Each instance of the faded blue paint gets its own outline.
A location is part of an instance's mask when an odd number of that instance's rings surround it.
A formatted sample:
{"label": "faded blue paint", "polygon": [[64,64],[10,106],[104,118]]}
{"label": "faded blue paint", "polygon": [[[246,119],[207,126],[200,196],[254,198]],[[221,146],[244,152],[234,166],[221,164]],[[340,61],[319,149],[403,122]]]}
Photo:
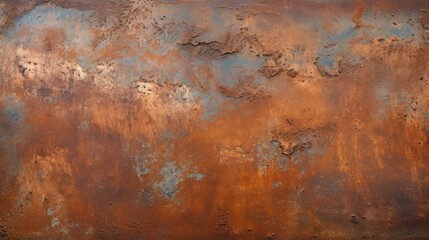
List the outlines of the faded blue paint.
{"label": "faded blue paint", "polygon": [[263,169],[267,169],[270,163],[274,163],[276,159],[277,160],[281,159],[281,154],[282,156],[278,143],[274,141],[270,141],[272,142],[263,142],[255,145],[256,157],[254,163],[255,168],[260,170]]}
{"label": "faded blue paint", "polygon": [[58,218],[53,218],[51,221],[51,227],[54,228],[60,224],[60,222]]}
{"label": "faded blue paint", "polygon": [[6,107],[6,110],[5,108],[4,112],[8,120],[15,123],[20,123],[24,118],[24,114],[23,116],[22,112],[16,110],[15,108],[11,107]]}
{"label": "faded blue paint", "polygon": [[[26,45],[34,42],[39,43],[42,39],[40,35],[43,33],[42,29],[55,28],[64,29],[66,36],[66,43],[70,44],[77,39],[81,42],[80,47],[85,47],[89,45],[92,38],[86,25],[80,23],[89,18],[92,12],[88,10],[86,11],[82,11],[46,5],[40,5],[17,19],[14,25],[7,33],[8,38],[14,40],[16,44],[21,44]],[[16,34],[23,31],[27,31],[26,37],[16,37]]]}
{"label": "faded blue paint", "polygon": [[286,171],[288,168],[288,158],[284,155],[280,155],[279,160],[278,158],[278,163],[281,170]]}
{"label": "faded blue paint", "polygon": [[174,152],[175,144],[173,143],[171,143],[167,145],[166,149],[163,154],[164,159],[165,158],[170,158],[173,154],[173,150]]}
{"label": "faded blue paint", "polygon": [[240,81],[251,81],[249,84],[256,87],[263,87],[270,88],[266,84],[267,79],[257,73],[257,69],[261,68],[263,64],[263,60],[260,58],[246,58],[244,55],[234,54],[221,59],[210,61],[211,68],[215,69],[214,82],[208,81],[205,78],[201,79],[201,83],[209,87],[209,89],[202,92],[193,87],[190,82],[190,100],[195,101],[200,103],[202,112],[201,113],[200,119],[206,121],[213,121],[215,116],[222,110],[233,109],[242,100],[225,95],[218,90],[219,86],[228,89],[232,89],[240,84]]}
{"label": "faded blue paint", "polygon": [[172,162],[167,162],[163,168],[161,170],[161,175],[163,176],[163,180],[162,181],[155,184],[155,187],[159,190],[161,195],[166,198],[170,199],[174,199],[176,195],[179,191],[179,184],[183,181],[182,174],[182,170],[176,167],[174,163]]}
{"label": "faded blue paint", "polygon": [[[66,35],[65,45],[74,47],[80,52],[78,60],[79,65],[88,70],[94,70],[94,64],[90,55],[92,53],[86,49],[92,44],[93,37],[89,30],[90,26],[83,23],[92,21],[83,21],[91,16],[92,11],[82,11],[46,5],[41,5],[20,17],[16,22],[14,26],[8,33],[10,38],[19,41],[18,44],[29,45],[27,44],[39,43],[44,29],[51,27],[57,27],[64,30]],[[159,79],[155,79],[157,83],[184,83],[186,84],[190,82],[186,77],[186,72],[181,63],[174,63],[174,67],[179,71],[172,71],[171,68],[159,68],[159,64],[156,61],[142,60],[137,57],[125,57],[113,60],[121,68],[126,68],[126,71],[114,71],[112,74],[116,84],[130,86],[146,72],[158,68],[161,72]],[[253,57],[249,58],[239,54],[234,54],[210,62],[217,70],[215,76],[215,81],[217,85],[225,87],[233,87],[237,85],[240,80],[260,69],[264,62],[262,58]],[[211,120],[217,113],[220,107],[226,104],[225,98],[214,90],[212,92],[202,94],[195,92],[188,101],[197,100],[198,96],[203,107],[203,111],[201,115],[201,120]],[[164,31],[160,40],[169,41],[175,45],[162,44],[162,49],[155,50],[156,54],[165,55],[168,50],[177,48],[176,43],[183,31],[168,31]],[[147,42],[127,41],[127,46],[131,47],[142,54],[147,50]],[[27,38],[17,38],[15,34],[25,30],[30,30],[30,33],[26,34]],[[95,52],[107,46],[108,42],[104,41],[95,48]],[[260,79],[254,83],[262,85],[265,83]],[[124,55],[129,56],[128,50],[124,50]],[[216,17],[219,21],[223,21],[221,17]],[[180,96],[176,100],[181,101]]]}
{"label": "faded blue paint", "polygon": [[339,75],[340,70],[341,72],[340,66],[340,62],[339,58],[342,53],[342,52],[339,47],[333,46],[335,47],[323,48],[319,51],[319,55],[316,64],[321,72],[325,75],[329,75],[334,76]]}
{"label": "faded blue paint", "polygon": [[16,124],[20,124],[26,117],[25,113],[24,104],[13,96],[6,96],[5,98],[5,102],[6,106],[3,112],[6,118],[10,122],[16,125]]}
{"label": "faded blue paint", "polygon": [[374,92],[375,98],[378,102],[377,118],[384,119],[388,110],[390,103],[390,97],[391,99],[390,93],[391,83],[388,79],[384,79],[378,83],[374,89]]}
{"label": "faded blue paint", "polygon": [[0,112],[0,118],[3,118],[5,120],[4,124],[0,125],[0,145],[3,150],[3,155],[13,169],[17,169],[20,165],[20,157],[15,145],[22,135],[28,130],[28,126],[25,124],[26,114],[26,108],[23,102],[19,99],[13,96],[5,96],[1,101],[5,107]]}
{"label": "faded blue paint", "polygon": [[284,171],[288,169],[288,162],[287,164],[288,159],[286,156],[281,153],[280,146],[279,142],[275,141],[271,141],[270,144],[270,150],[271,154],[275,154],[277,158],[280,169]]}
{"label": "faded blue paint", "polygon": [[16,20],[15,26],[21,26],[36,27],[42,25],[49,27],[54,27],[61,26],[62,28],[61,22],[80,20],[84,19],[90,16],[91,11],[83,11],[72,9],[58,7],[47,5],[40,5],[35,8],[26,14],[23,15]]}
{"label": "faded blue paint", "polygon": [[156,161],[156,158],[154,154],[152,153],[147,154],[142,156],[137,156],[134,158],[135,164],[135,169],[137,177],[141,180],[139,181],[143,181],[143,176],[148,174],[150,173],[149,164]]}
{"label": "faded blue paint", "polygon": [[342,184],[341,180],[337,179],[334,180],[330,178],[319,175],[313,178],[313,181],[320,193],[323,193],[327,195],[336,194],[337,194],[341,193],[342,189]]}
{"label": "faded blue paint", "polygon": [[[372,28],[365,28],[364,31],[375,39],[376,38],[388,38],[395,37],[403,39],[412,38],[414,41],[410,44],[420,44],[419,38],[413,37],[420,34],[419,24],[411,25],[408,22],[408,15],[400,14],[395,15],[397,16],[392,16],[388,14],[382,14],[373,10],[368,10],[362,17],[363,22],[369,24]],[[375,19],[374,14],[378,15]]]}
{"label": "faded blue paint", "polygon": [[205,92],[198,95],[198,98],[200,102],[202,107],[201,120],[212,121],[214,120],[214,117],[218,112],[222,106],[225,106],[225,102],[229,101],[228,100],[225,96],[214,90],[210,90]]}
{"label": "faded blue paint", "polygon": [[125,57],[123,58],[122,59],[122,63],[126,65],[130,65],[136,60],[134,59],[130,59],[129,57]]}
{"label": "faded blue paint", "polygon": [[[418,24],[415,26],[409,24],[407,16],[403,15],[399,15],[394,17],[384,14],[381,15],[376,12],[370,10],[365,12],[362,18],[363,27],[356,29],[354,24],[348,16],[340,16],[339,20],[333,24],[337,30],[333,32],[326,32],[320,23],[303,23],[307,26],[310,25],[319,28],[323,38],[322,43],[326,46],[330,44],[334,44],[333,47],[323,47],[319,53],[316,64],[324,75],[338,75],[339,67],[339,61],[338,57],[345,53],[346,53],[348,58],[354,58],[353,54],[348,51],[349,46],[348,44],[351,40],[356,39],[361,36],[371,36],[368,38],[362,38],[361,43],[364,44],[370,44],[372,40],[379,38],[387,38],[396,37],[402,39],[408,39],[413,38],[413,42],[410,44],[419,44],[420,40],[419,38],[415,38],[419,33]],[[362,64],[362,58],[355,58],[353,64]],[[299,61],[299,57],[298,60],[292,60],[299,64],[303,64],[303,61]],[[378,17],[373,17],[376,13]]]}
{"label": "faded blue paint", "polygon": [[295,165],[299,163],[299,154],[295,154],[297,153],[293,154],[290,156],[290,161]]}
{"label": "faded blue paint", "polygon": [[321,144],[317,145],[318,144],[314,144],[309,148],[305,149],[302,154],[305,156],[309,157],[310,159],[314,159],[318,157],[323,156],[325,152],[325,145]]}
{"label": "faded blue paint", "polygon": [[78,64],[84,69],[88,70],[93,68],[93,64],[92,63],[89,59],[89,58],[85,56],[81,56],[81,54],[77,59]]}
{"label": "faded blue paint", "polygon": [[319,59],[317,60],[317,64],[322,67],[325,68],[332,69],[336,68],[337,64],[336,58],[335,55],[331,54],[325,54],[327,53],[320,55]]}
{"label": "faded blue paint", "polygon": [[[193,19],[194,13],[194,7],[192,4],[188,4],[184,5],[185,4],[178,6],[179,5],[174,5],[174,13],[175,11],[174,17],[174,21],[177,22],[183,22],[191,24],[193,24],[195,23],[195,19]],[[180,9],[178,12],[177,8],[180,7]],[[177,1],[172,1],[175,2]]]}
{"label": "faded blue paint", "polygon": [[348,42],[356,37],[360,34],[360,28],[359,30],[355,28],[355,24],[352,19],[348,15],[344,14],[339,14],[337,19],[331,23],[333,28],[329,30],[324,29],[322,21],[318,22],[318,26],[321,30],[322,38],[322,44],[330,44],[343,45],[342,47],[348,48]]}
{"label": "faded blue paint", "polygon": [[48,208],[47,213],[48,216],[53,216],[54,215],[54,211],[50,208]]}
{"label": "faded blue paint", "polygon": [[213,60],[211,64],[215,72],[215,80],[218,85],[229,88],[233,88],[242,80],[247,76],[254,75],[257,69],[261,69],[264,63],[263,58],[253,57],[247,57],[243,55],[239,54],[233,54],[217,60]]}
{"label": "faded blue paint", "polygon": [[288,161],[292,162],[292,164],[297,165],[300,163],[301,169],[301,174],[304,174],[308,165],[313,161],[324,155],[326,147],[325,144],[317,141],[317,138],[311,130],[307,132],[303,133],[299,136],[297,144],[304,144],[304,143],[310,146],[306,148],[301,150],[296,151],[288,157]]}
{"label": "faded blue paint", "polygon": [[389,34],[402,38],[408,38],[412,37],[413,33],[412,29],[408,26],[404,24],[398,27],[396,26],[388,29]]}
{"label": "faded blue paint", "polygon": [[147,167],[146,165],[142,165],[140,164],[135,167],[136,171],[136,173],[138,177],[140,180],[141,181],[143,180],[142,176],[148,174],[150,171]]}
{"label": "faded blue paint", "polygon": [[289,53],[293,56],[292,57],[291,61],[296,64],[300,65],[304,64],[306,58],[305,55],[305,47],[301,45],[298,45],[297,47],[289,49]]}
{"label": "faded blue paint", "polygon": [[167,130],[163,130],[160,134],[161,139],[165,141],[167,140],[171,140],[174,139],[174,135],[171,131]]}
{"label": "faded blue paint", "polygon": [[78,127],[79,129],[83,130],[87,130],[89,126],[89,123],[85,120],[83,121],[81,121]]}
{"label": "faded blue paint", "polygon": [[204,178],[205,175],[197,172],[194,172],[189,174],[188,173],[187,178],[197,180],[195,181],[199,181]]}
{"label": "faded blue paint", "polygon": [[[227,31],[227,29],[235,19],[231,13],[232,12],[227,9],[218,9],[218,11],[212,11],[210,15],[211,23],[212,28],[213,26],[212,34],[222,34]],[[227,19],[227,22],[225,22],[225,19]]]}
{"label": "faded blue paint", "polygon": [[157,162],[157,155],[152,151],[152,147],[150,143],[143,143],[141,146],[142,155],[136,156],[134,156],[134,167],[136,174],[140,181],[144,181],[143,180],[144,175],[146,175],[150,173],[150,164],[156,162]]}
{"label": "faded blue paint", "polygon": [[349,28],[341,32],[337,33],[332,36],[335,41],[342,42],[347,42],[355,37],[356,37],[357,33],[356,29],[353,27],[349,27]]}
{"label": "faded blue paint", "polygon": [[[371,39],[381,38],[379,37],[386,38],[394,37],[403,38],[411,38],[414,36],[419,34],[418,24],[414,25],[410,25],[408,22],[408,16],[403,14],[399,14],[393,17],[394,16],[369,9],[363,13],[362,19],[362,27],[358,29],[355,28],[355,24],[348,15],[340,15],[339,18],[333,25],[336,31],[330,32],[325,31],[320,22],[316,23],[312,22],[305,22],[304,24],[307,28],[310,26],[317,30],[321,29],[322,37],[325,39],[321,42],[328,43],[341,43],[346,45],[349,41],[363,35],[369,35]],[[369,43],[370,39],[365,38],[363,43]]]}

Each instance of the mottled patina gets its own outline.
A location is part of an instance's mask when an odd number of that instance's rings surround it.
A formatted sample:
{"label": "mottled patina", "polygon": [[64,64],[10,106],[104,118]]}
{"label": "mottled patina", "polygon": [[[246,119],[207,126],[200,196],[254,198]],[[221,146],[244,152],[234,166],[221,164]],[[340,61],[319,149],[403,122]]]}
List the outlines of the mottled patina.
{"label": "mottled patina", "polygon": [[298,0],[199,1],[77,0],[0,0],[0,239],[202,239],[429,239],[429,1],[376,0],[372,1]]}

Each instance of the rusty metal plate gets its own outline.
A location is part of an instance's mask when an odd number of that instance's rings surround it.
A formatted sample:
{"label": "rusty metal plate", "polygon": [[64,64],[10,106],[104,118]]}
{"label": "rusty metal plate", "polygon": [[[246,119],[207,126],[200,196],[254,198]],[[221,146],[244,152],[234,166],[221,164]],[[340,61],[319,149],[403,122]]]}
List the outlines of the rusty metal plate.
{"label": "rusty metal plate", "polygon": [[246,1],[28,0],[1,0],[0,8],[0,239],[344,239],[429,239],[429,2],[424,0],[335,1],[331,0],[274,1],[250,0]]}

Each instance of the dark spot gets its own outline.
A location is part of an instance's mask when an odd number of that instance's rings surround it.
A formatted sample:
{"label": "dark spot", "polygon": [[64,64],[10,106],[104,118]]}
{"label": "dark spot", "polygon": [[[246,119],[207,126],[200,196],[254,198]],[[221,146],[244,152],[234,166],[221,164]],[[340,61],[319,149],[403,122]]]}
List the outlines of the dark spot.
{"label": "dark spot", "polygon": [[0,222],[0,239],[4,239],[5,240],[10,239],[10,236],[9,236],[3,223],[4,222]]}
{"label": "dark spot", "polygon": [[21,65],[18,65],[18,69],[21,74],[21,75],[25,77],[25,73],[27,69],[27,68]]}
{"label": "dark spot", "polygon": [[359,222],[357,216],[355,214],[351,214],[350,219],[349,219],[351,223],[358,224]]}
{"label": "dark spot", "polygon": [[48,97],[52,95],[52,89],[48,88],[40,88],[36,91],[39,93],[37,94],[45,98],[46,97]]}
{"label": "dark spot", "polygon": [[298,74],[298,72],[292,68],[293,69],[288,69],[287,72],[288,75],[293,78],[297,76]]}

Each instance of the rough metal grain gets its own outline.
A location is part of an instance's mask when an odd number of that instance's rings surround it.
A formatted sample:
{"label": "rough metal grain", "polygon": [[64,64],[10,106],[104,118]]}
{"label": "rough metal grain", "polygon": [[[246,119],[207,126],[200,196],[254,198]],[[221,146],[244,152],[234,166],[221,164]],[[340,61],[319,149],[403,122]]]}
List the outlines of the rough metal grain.
{"label": "rough metal grain", "polygon": [[0,239],[385,239],[429,239],[429,2],[424,0],[402,1],[397,0],[355,1],[315,0],[291,1],[246,1],[28,0],[1,0],[0,8]]}

